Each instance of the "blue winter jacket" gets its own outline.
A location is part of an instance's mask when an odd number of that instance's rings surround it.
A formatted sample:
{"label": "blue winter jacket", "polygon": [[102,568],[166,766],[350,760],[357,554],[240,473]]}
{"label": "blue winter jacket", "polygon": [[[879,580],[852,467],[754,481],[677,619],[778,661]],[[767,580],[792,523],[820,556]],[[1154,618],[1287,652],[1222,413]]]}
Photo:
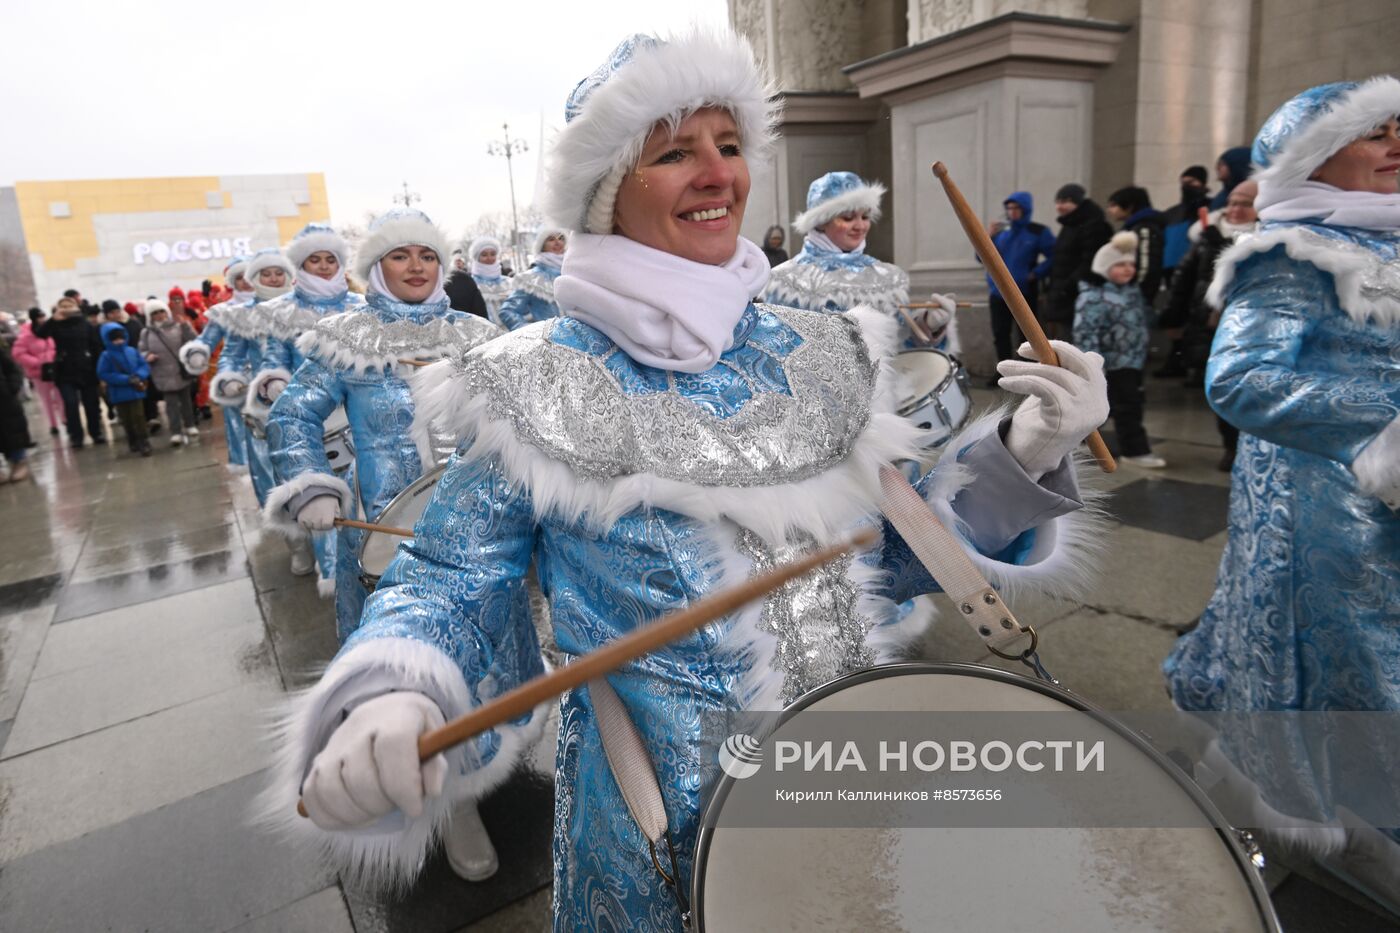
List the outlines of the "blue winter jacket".
{"label": "blue winter jacket", "polygon": [[[150,369],[148,363],[135,348],[128,345],[127,329],[114,321],[101,325],[100,333],[105,349],[98,358],[97,371],[99,379],[107,385],[107,399],[113,405],[145,398],[146,392],[132,385],[130,379],[135,376],[142,380],[150,380]],[[120,335],[120,342],[113,342],[116,335]]]}
{"label": "blue winter jacket", "polygon": [[[1004,200],[1019,204],[1022,209],[1022,217],[999,231],[993,238],[993,242],[1022,293],[1029,296],[1032,290],[1031,279],[1048,279],[1051,270],[1056,238],[1048,228],[1032,221],[1033,199],[1029,192],[1017,191]],[[1001,295],[989,274],[987,280],[992,295]],[[1045,257],[1037,264],[1037,256]]]}

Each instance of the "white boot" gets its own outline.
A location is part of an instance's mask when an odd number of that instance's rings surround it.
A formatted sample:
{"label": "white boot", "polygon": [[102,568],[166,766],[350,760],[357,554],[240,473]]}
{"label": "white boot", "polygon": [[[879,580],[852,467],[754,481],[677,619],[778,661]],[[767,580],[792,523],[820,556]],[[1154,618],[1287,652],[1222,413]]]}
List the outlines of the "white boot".
{"label": "white boot", "polygon": [[314,551],[309,536],[288,541],[291,552],[290,572],[295,576],[305,576],[314,573],[317,568]]}
{"label": "white boot", "polygon": [[481,818],[475,800],[466,800],[454,807],[444,838],[445,850],[449,864],[454,873],[465,880],[475,882],[483,881],[493,876],[499,868],[498,857]]}

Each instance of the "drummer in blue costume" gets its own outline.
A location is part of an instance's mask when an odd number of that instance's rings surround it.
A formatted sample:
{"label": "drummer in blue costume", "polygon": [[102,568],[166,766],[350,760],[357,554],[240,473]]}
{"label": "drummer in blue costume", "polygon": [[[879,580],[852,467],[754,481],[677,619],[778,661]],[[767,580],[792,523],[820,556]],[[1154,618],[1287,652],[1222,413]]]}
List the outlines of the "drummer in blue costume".
{"label": "drummer in blue costume", "polygon": [[[865,253],[866,237],[872,225],[880,219],[880,204],[886,189],[879,182],[867,182],[853,172],[834,171],[815,179],[808,188],[807,209],[796,217],[792,226],[804,236],[803,248],[796,256],[774,268],[765,298],[772,303],[815,311],[846,312],[857,306],[871,307],[900,321],[900,333],[906,347],[922,346],[899,313],[899,306],[908,304],[909,276],[901,269]],[[934,293],[929,299],[937,308],[915,309],[910,312],[937,349],[955,353],[958,349],[953,314],[956,306],[951,297]]]}
{"label": "drummer in blue costume", "polygon": [[[516,331],[425,373],[431,413],[464,439],[423,517],[366,605],[363,620],[315,688],[293,702],[267,807],[293,831],[317,841],[352,874],[385,883],[412,879],[455,800],[483,795],[509,771],[524,742],[520,723],[496,729],[420,766],[415,745],[420,732],[492,699],[538,670],[524,582],[534,560],[560,649],[573,657],[865,523],[879,522],[877,468],[911,453],[917,431],[895,413],[888,359],[900,341],[892,318],[878,311],[826,314],[753,303],[767,285],[770,267],[760,248],[738,236],[749,191],[748,161],[771,146],[776,107],[747,43],[732,35],[697,32],[666,40],[635,35],[572,92],[549,162],[546,215],[572,230],[567,271],[555,283],[561,317]],[[894,531],[886,526],[882,542],[608,676],[659,769],[661,790],[688,884],[702,800],[701,717],[715,711],[776,708],[836,675],[900,655],[904,633],[894,623],[894,602],[935,587]],[[1003,364],[1036,402],[976,423],[949,445],[942,464],[919,482],[922,492],[950,523],[958,516],[974,561],[1004,587],[1065,592],[1083,582],[1095,520],[1083,500],[1069,454],[1108,411],[1100,360],[1056,343],[1065,371],[1025,362]],[[556,752],[555,930],[680,930],[679,914],[609,771],[589,693],[575,690],[562,699]],[[299,791],[312,819],[294,815]]]}
{"label": "drummer in blue costume", "polygon": [[[323,317],[363,307],[365,299],[349,290],[345,269],[349,253],[345,240],[328,225],[313,223],[302,229],[286,247],[286,256],[296,273],[293,290],[263,305],[268,331],[262,346],[262,357],[249,391],[245,412],[265,423],[271,405],[285,388],[304,359],[295,342]],[[335,594],[335,533],[321,530],[312,536],[318,574],[318,590],[325,598]],[[307,534],[298,527],[293,533],[299,539]]]}
{"label": "drummer in blue costume", "polygon": [[500,308],[512,290],[512,280],[502,275],[500,259],[501,243],[491,236],[481,236],[472,241],[467,250],[470,273],[486,304],[489,318],[493,323],[500,323]]}
{"label": "drummer in blue costume", "polygon": [[559,311],[554,299],[554,284],[561,271],[567,245],[567,230],[545,226],[536,235],[533,249],[534,259],[530,269],[514,276],[511,281],[512,291],[501,307],[499,313],[500,322],[509,330],[514,330],[527,324],[558,317]]}
{"label": "drummer in blue costume", "polygon": [[[232,259],[222,272],[234,295],[227,301],[214,306],[207,312],[208,322],[205,328],[195,339],[184,344],[179,351],[180,362],[195,376],[203,375],[207,371],[213,354],[222,344],[226,344],[230,335],[226,322],[242,315],[244,309],[254,298],[252,287],[245,278],[246,256]],[[237,410],[228,407],[239,403],[235,393],[226,402],[214,393],[212,381],[210,397],[224,408],[224,421],[229,471],[236,474],[247,472],[246,428]]]}
{"label": "drummer in blue costume", "polygon": [[[1400,437],[1400,126],[1400,80],[1384,77],[1317,86],[1284,103],[1266,122],[1252,145],[1260,228],[1221,255],[1208,300],[1224,309],[1207,368],[1206,387],[1212,408],[1241,431],[1231,488],[1229,536],[1213,595],[1197,627],[1181,639],[1164,665],[1174,700],[1182,709],[1198,711],[1331,710],[1400,711]],[[1312,774],[1316,780],[1314,805],[1327,810],[1339,772],[1299,748],[1295,761],[1259,760],[1236,746],[1227,752],[1271,796],[1268,774]],[[1315,855],[1336,856],[1350,844],[1350,831],[1334,825],[1310,838]],[[1391,849],[1389,871],[1400,872],[1400,849]],[[1287,797],[1267,800],[1266,807],[1287,811]]]}
{"label": "drummer in blue costume", "polygon": [[[312,532],[328,531],[336,517],[373,521],[394,496],[453,451],[453,441],[433,436],[417,413],[417,403],[404,377],[413,371],[412,361],[462,353],[500,333],[499,328],[479,318],[449,309],[442,287],[443,269],[438,257],[448,255],[445,238],[426,216],[417,210],[392,210],[376,220],[357,252],[354,273],[368,283],[367,304],[316,321],[296,342],[303,360],[271,408],[267,433],[277,484],[266,501],[265,512],[274,522],[298,525]],[[358,576],[358,554],[363,532],[342,527],[337,535],[337,634],[343,642],[358,625],[366,592]],[[355,450],[354,487],[331,470],[323,442],[325,420],[342,405],[348,417]]]}

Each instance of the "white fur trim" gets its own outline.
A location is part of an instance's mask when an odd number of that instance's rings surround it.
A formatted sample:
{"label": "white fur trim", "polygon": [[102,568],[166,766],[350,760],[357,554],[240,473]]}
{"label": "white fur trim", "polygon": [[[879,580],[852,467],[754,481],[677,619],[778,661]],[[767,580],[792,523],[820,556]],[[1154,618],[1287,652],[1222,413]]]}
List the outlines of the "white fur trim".
{"label": "white fur trim", "polygon": [[466,458],[498,458],[506,474],[530,490],[536,515],[607,528],[634,508],[653,507],[670,509],[700,521],[717,521],[730,516],[769,541],[783,541],[789,529],[805,530],[820,540],[829,540],[868,516],[879,495],[878,468],[883,464],[918,456],[920,432],[912,423],[894,413],[897,403],[896,377],[888,362],[898,339],[898,323],[878,311],[865,307],[851,310],[872,359],[879,361],[871,416],[844,461],[808,479],[775,487],[734,487],[700,486],[641,472],[606,482],[583,479],[567,466],[516,437],[511,423],[491,418],[487,396],[463,399],[452,365],[436,364],[417,373],[414,396],[417,413],[453,437],[474,439]]}
{"label": "white fur trim", "polygon": [[1233,281],[1238,265],[1251,256],[1264,253],[1281,245],[1292,260],[1309,263],[1333,276],[1338,303],[1353,321],[1363,324],[1373,321],[1384,326],[1400,325],[1400,303],[1377,293],[1370,297],[1362,290],[1366,280],[1372,273],[1395,276],[1395,272],[1378,259],[1361,251],[1341,248],[1336,241],[1312,231],[1307,224],[1265,230],[1242,238],[1222,253],[1216,264],[1214,278],[1206,294],[1206,300],[1212,307],[1221,308],[1223,297]]}
{"label": "white fur trim", "polygon": [[317,588],[318,594],[321,598],[326,599],[334,598],[336,591],[336,581],[334,577],[326,578],[317,578]]}
{"label": "white fur trim", "polygon": [[263,371],[255,375],[250,383],[246,402],[242,412],[266,423],[270,412],[271,404],[264,404],[259,397],[260,390],[267,382],[279,380],[289,384],[293,375],[287,370],[280,367]]}
{"label": "white fur trim", "polygon": [[1347,145],[1373,130],[1386,120],[1400,113],[1400,80],[1383,74],[1363,82],[1287,142],[1281,152],[1273,156],[1271,165],[1251,176],[1256,181],[1269,184],[1276,189],[1292,188],[1305,181],[1333,155]]}
{"label": "white fur trim", "polygon": [[476,238],[469,244],[467,251],[468,258],[472,261],[477,261],[481,253],[487,249],[495,249],[499,255],[502,248],[499,240],[493,237],[484,235]]}
{"label": "white fur trim", "polygon": [[285,507],[292,500],[311,487],[324,486],[334,491],[339,500],[341,517],[348,517],[356,514],[354,494],[346,482],[333,474],[307,471],[269,490],[263,509],[264,518],[275,528],[286,533],[301,530],[294,516],[288,515]]}
{"label": "white fur trim", "polygon": [[866,182],[860,187],[849,190],[836,197],[820,203],[797,215],[793,222],[794,230],[803,235],[848,211],[869,210],[871,222],[878,222],[881,216],[881,201],[887,189],[881,182]]}
{"label": "white fur trim", "polygon": [[409,217],[401,217],[384,222],[363,239],[357,247],[352,270],[358,280],[368,282],[372,268],[384,255],[394,248],[406,245],[424,246],[433,249],[447,273],[451,257],[451,250],[447,236],[434,224]]}
{"label": "white fur trim", "polygon": [[[181,346],[177,353],[177,357],[180,363],[195,376],[201,376],[208,370],[212,353],[210,347],[198,339],[187,342]],[[189,356],[197,351],[203,355],[203,365],[197,368],[190,365]]]}
{"label": "white fur trim", "polygon": [[934,468],[933,481],[925,487],[925,498],[936,515],[963,545],[974,565],[1002,594],[1013,610],[1019,593],[1027,590],[1065,599],[1084,601],[1097,578],[1098,556],[1107,542],[1108,521],[1104,507],[1105,493],[1094,484],[1094,465],[1086,453],[1075,453],[1074,461],[1083,508],[1039,525],[1033,546],[1022,564],[1005,563],[982,555],[969,541],[966,526],[952,509],[953,498],[976,478],[969,468],[955,460],[960,451],[997,430],[1000,421],[1010,413],[1010,407],[997,407],[979,416],[949,441]]}
{"label": "white fur trim", "polygon": [[262,269],[280,267],[286,272],[290,283],[296,277],[296,268],[288,258],[281,253],[266,252],[257,254],[250,258],[244,275],[246,280],[251,284],[255,284],[257,275]]}
{"label": "white fur trim", "polygon": [[500,747],[495,757],[482,768],[467,769],[463,746],[445,753],[450,767],[444,793],[426,801],[424,815],[410,822],[397,813],[397,828],[371,827],[363,831],[327,832],[295,812],[304,775],[347,709],[392,689],[421,692],[436,703],[448,721],[469,711],[474,705],[461,672],[444,653],[427,644],[407,638],[379,638],[358,645],[332,662],[315,686],[292,696],[276,717],[274,758],[270,785],[255,803],[254,818],[260,825],[314,848],[354,885],[376,890],[404,890],[419,872],[431,847],[441,835],[454,805],[462,800],[480,798],[504,781],[542,733],[547,716],[539,709],[526,724],[499,727]]}
{"label": "white fur trim", "polygon": [[248,474],[248,467],[244,464],[237,464],[229,462],[231,463],[226,464],[226,471],[235,476]]}
{"label": "white fur trim", "polygon": [[549,225],[544,225],[538,230],[532,244],[532,254],[538,254],[542,252],[546,240],[553,236],[561,236],[565,238],[567,248],[567,241],[570,235],[570,231],[561,227]]}
{"label": "white fur trim", "polygon": [[[241,408],[246,398],[246,390],[235,397],[228,394],[228,384],[236,381],[240,381],[246,384],[249,377],[241,371],[225,370],[216,373],[210,381],[209,392],[209,397],[218,404],[227,409]],[[225,412],[226,417],[232,416],[229,412]]]}
{"label": "white fur trim", "polygon": [[343,237],[333,231],[317,231],[317,232],[295,237],[284,249],[289,261],[296,270],[300,271],[304,262],[313,254],[320,251],[328,251],[336,256],[343,268],[346,264],[348,257],[348,245]]}
{"label": "white fur trim", "polygon": [[1379,497],[1392,509],[1400,509],[1400,418],[1396,418],[1371,440],[1353,462],[1352,471],[1357,479],[1358,487],[1365,493]]}
{"label": "white fur trim", "polygon": [[686,115],[705,106],[725,107],[734,115],[750,164],[758,164],[773,141],[779,106],[746,41],[728,30],[713,32],[694,29],[682,35],[668,37],[663,44],[638,49],[633,58],[590,94],[579,114],[558,133],[547,159],[544,212],[553,222],[568,228],[601,234],[611,233],[611,210],[605,226],[588,223],[589,208],[601,183],[613,173],[629,171],[637,162],[648,135],[660,121],[676,124]]}

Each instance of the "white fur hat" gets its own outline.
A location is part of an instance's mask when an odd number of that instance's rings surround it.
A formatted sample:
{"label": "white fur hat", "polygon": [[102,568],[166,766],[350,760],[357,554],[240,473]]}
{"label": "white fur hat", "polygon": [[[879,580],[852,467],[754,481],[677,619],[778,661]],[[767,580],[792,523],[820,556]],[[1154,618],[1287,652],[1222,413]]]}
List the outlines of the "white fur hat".
{"label": "white fur hat", "polygon": [[569,235],[569,231],[561,227],[545,225],[539,229],[534,239],[531,252],[536,255],[542,252],[546,241],[553,236],[559,236],[565,238],[566,242]]}
{"label": "white fur hat", "polygon": [[472,240],[466,252],[468,259],[474,262],[479,260],[480,253],[487,249],[493,249],[497,251],[499,257],[501,250],[501,242],[494,237],[482,235]]}
{"label": "white fur hat", "polygon": [[223,275],[226,283],[231,290],[234,282],[238,276],[243,275],[246,280],[247,257],[242,255],[231,258],[224,268]]}
{"label": "white fur hat", "polygon": [[160,300],[152,297],[145,302],[143,310],[148,321],[153,313],[158,311],[171,312],[166,302]]}
{"label": "white fur hat", "polygon": [[1091,272],[1106,278],[1110,267],[1121,262],[1137,262],[1138,236],[1130,231],[1120,231],[1095,253],[1091,266]]}
{"label": "white fur hat", "polygon": [[386,253],[400,246],[413,245],[428,247],[436,252],[440,263],[450,262],[451,251],[448,239],[425,213],[412,208],[394,208],[378,217],[370,224],[368,235],[358,246],[354,260],[353,272],[360,281],[368,281],[372,268]]}
{"label": "white fur hat", "polygon": [[729,31],[715,32],[694,29],[686,34],[663,39],[639,34],[624,40],[603,64],[576,87],[566,103],[566,127],[556,135],[547,162],[544,212],[550,221],[571,229],[597,234],[612,233],[616,193],[625,173],[636,164],[648,136],[659,121],[677,123],[690,113],[707,106],[721,107],[733,113],[747,156],[760,157],[772,144],[779,107],[747,41]]}
{"label": "white fur hat", "polygon": [[887,189],[878,182],[866,182],[853,172],[838,171],[828,173],[813,181],[809,187],[807,199],[807,209],[795,218],[793,226],[798,233],[805,234],[848,211],[867,210],[873,223],[880,219],[880,202]]}
{"label": "white fur hat", "polygon": [[244,275],[249,284],[255,284],[258,274],[262,269],[276,267],[284,269],[287,274],[289,282],[295,278],[296,269],[282,252],[277,247],[268,247],[259,250],[249,257]]}
{"label": "white fur hat", "polygon": [[348,244],[329,224],[312,223],[303,228],[286,247],[286,255],[294,267],[299,270],[308,257],[319,251],[328,251],[336,256],[343,268],[348,260]]}

